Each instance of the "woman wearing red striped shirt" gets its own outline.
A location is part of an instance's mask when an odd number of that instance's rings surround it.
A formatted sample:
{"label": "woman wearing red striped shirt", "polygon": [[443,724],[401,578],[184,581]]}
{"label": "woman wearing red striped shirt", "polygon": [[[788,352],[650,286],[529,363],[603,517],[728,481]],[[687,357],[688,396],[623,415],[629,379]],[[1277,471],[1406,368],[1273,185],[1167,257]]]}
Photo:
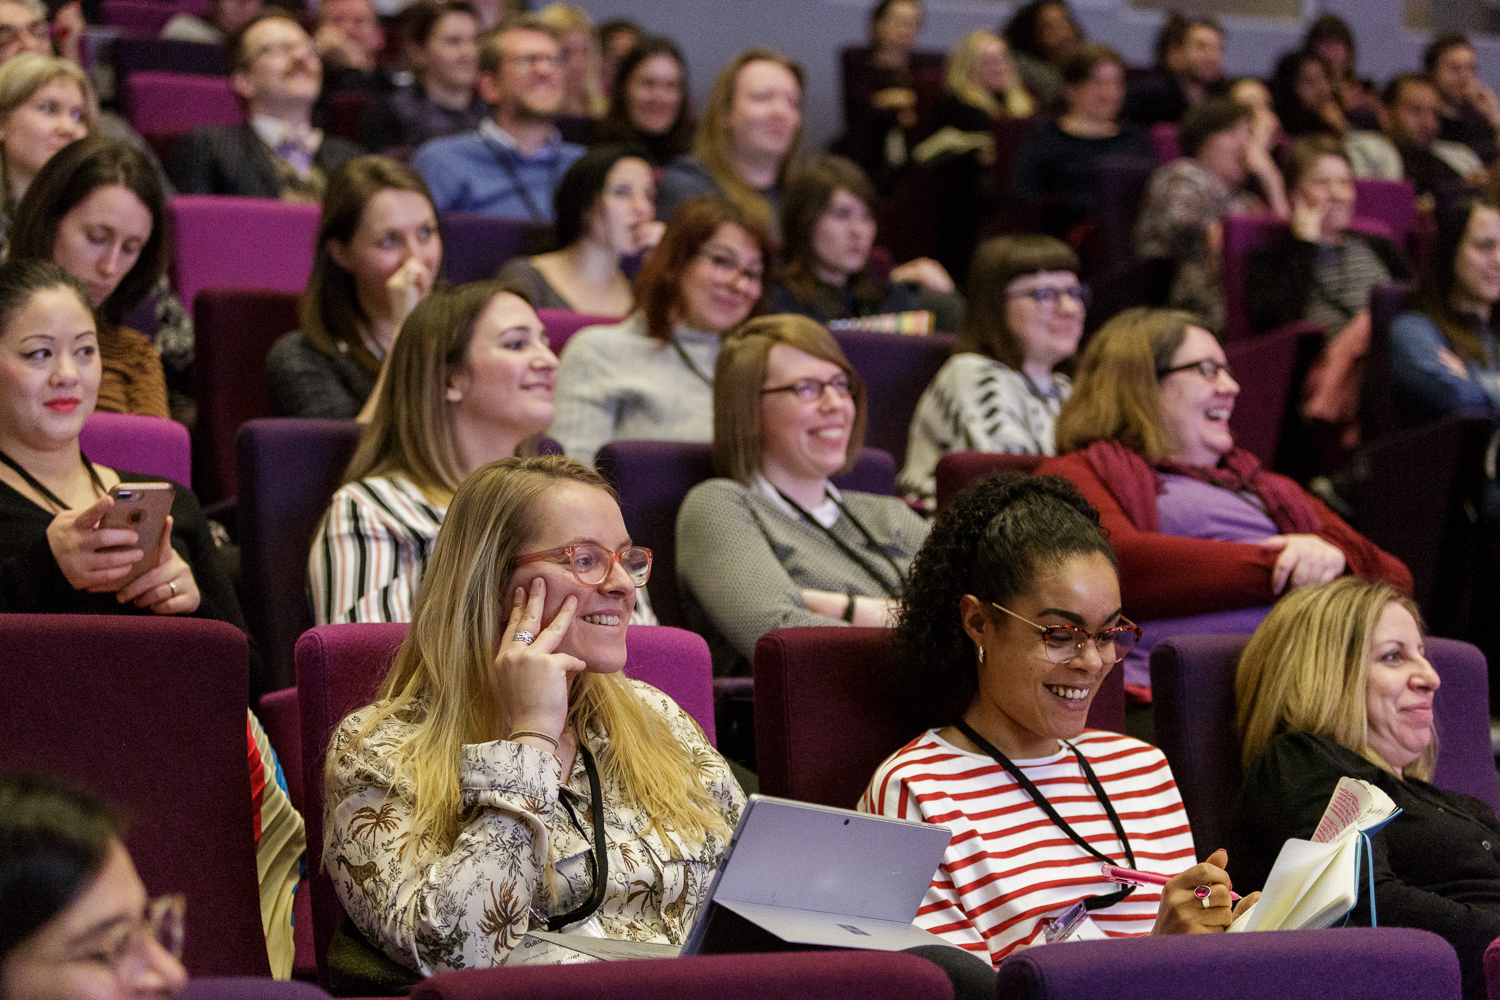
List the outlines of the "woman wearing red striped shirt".
{"label": "woman wearing red striped shirt", "polygon": [[[1005,474],[972,487],[941,515],[913,564],[895,637],[913,692],[934,692],[932,718],[957,720],[922,734],[880,766],[859,806],[866,812],[948,825],[955,833],[915,923],[997,964],[1013,950],[1041,942],[1044,922],[1083,901],[1095,928],[1107,936],[1223,931],[1233,919],[1226,854],[1221,849],[1197,865],[1188,820],[1167,763],[1160,750],[1127,736],[1085,729],[1087,711],[1105,675],[1139,637],[1139,629],[1123,617],[1115,558],[1099,527],[1098,513],[1070,483],[1057,477]],[[1125,887],[1102,879],[1099,865],[1105,862],[1171,877],[1164,886]]]}

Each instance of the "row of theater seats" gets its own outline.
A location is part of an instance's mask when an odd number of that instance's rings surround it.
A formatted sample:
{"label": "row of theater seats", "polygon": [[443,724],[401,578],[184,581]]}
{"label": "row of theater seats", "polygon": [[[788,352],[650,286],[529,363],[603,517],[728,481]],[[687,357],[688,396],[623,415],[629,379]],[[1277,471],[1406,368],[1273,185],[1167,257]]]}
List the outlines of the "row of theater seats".
{"label": "row of theater seats", "polygon": [[[187,893],[186,963],[195,975],[264,975],[243,737],[247,647],[242,633],[222,623],[189,619],[0,615],[0,695],[16,716],[0,733],[0,751],[9,766],[41,768],[70,777],[119,804],[133,819],[127,844],[151,890]],[[1187,997],[1213,981],[1216,994],[1234,997],[1457,997],[1457,963],[1445,942],[1423,931],[1380,929],[1086,943],[1025,951],[1007,960],[999,974],[1003,997]],[[755,653],[756,718],[762,791],[818,803],[849,807],[878,762],[913,735],[900,702],[885,685],[891,655],[882,630],[803,628],[773,632],[762,639]],[[461,974],[469,980],[433,979],[419,994],[455,1000],[494,996],[675,995],[727,997],[781,995],[850,996],[875,986],[911,997],[951,997],[947,983],[901,957],[824,955],[743,957]],[[1233,722],[1233,672],[1245,635],[1176,638],[1158,647],[1151,662],[1160,740],[1182,791],[1200,856],[1233,839],[1224,823],[1240,777]],[[262,703],[261,716],[291,781],[293,799],[307,820],[309,844],[322,842],[322,763],[332,729],[347,712],[368,701],[404,636],[404,625],[346,625],[315,628],[298,643],[296,691]],[[1428,651],[1443,680],[1435,708],[1442,741],[1435,782],[1497,804],[1495,765],[1489,753],[1484,659],[1467,644],[1433,639]],[[665,689],[715,737],[708,650],[699,636],[658,625],[631,629],[626,672]],[[327,972],[318,966],[344,913],[314,850],[299,901],[299,969],[308,976]],[[1095,725],[1119,723],[1118,690],[1114,706],[1096,704]],[[100,667],[100,650],[108,650],[109,670]]]}

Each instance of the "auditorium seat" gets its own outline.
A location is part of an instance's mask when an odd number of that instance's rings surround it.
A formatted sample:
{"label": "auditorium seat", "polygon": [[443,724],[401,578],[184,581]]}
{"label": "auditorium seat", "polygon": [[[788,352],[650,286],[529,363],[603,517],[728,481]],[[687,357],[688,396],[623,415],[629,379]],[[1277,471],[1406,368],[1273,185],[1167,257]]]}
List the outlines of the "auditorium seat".
{"label": "auditorium seat", "polygon": [[1456,954],[1448,943],[1436,934],[1416,929],[1383,927],[1218,935],[1169,935],[1086,941],[1025,949],[1008,956],[999,967],[997,993],[1005,1000],[1183,1000],[1201,995],[1209,982],[1216,1000],[1323,1000],[1330,997],[1369,1000],[1459,1000],[1460,972]]}
{"label": "auditorium seat", "polygon": [[[762,793],[844,808],[854,807],[880,762],[936,722],[917,718],[900,693],[889,630],[873,628],[799,627],[770,631],[757,642],[754,655],[756,765]],[[1123,671],[1113,669],[1106,674],[1087,717],[1089,727],[1124,732],[1125,715]]]}
{"label": "auditorium seat", "polygon": [[55,775],[99,796],[131,819],[124,839],[150,895],[181,892],[187,896],[184,961],[191,975],[270,976],[262,928],[246,739],[248,650],[245,634],[225,622],[182,616],[135,616],[0,614],[0,701],[8,707],[0,734],[0,757],[8,771],[35,771]]}
{"label": "auditorium seat", "polygon": [[193,308],[196,336],[193,378],[198,420],[194,432],[194,458],[200,484],[198,495],[206,503],[232,501],[236,495],[235,435],[245,421],[273,415],[269,385],[265,372],[265,356],[276,339],[297,327],[297,294],[289,292],[210,288],[198,294]]}
{"label": "auditorium seat", "polygon": [[865,445],[889,452],[899,468],[904,462],[911,419],[921,396],[951,354],[956,337],[944,333],[919,336],[859,331],[838,331],[833,333],[849,362],[860,375],[866,387],[866,412]]}
{"label": "auditorium seat", "polygon": [[539,319],[543,322],[552,352],[560,356],[569,339],[579,330],[587,326],[600,325],[611,325],[621,322],[623,318],[573,312],[569,310],[551,309],[537,309]]}
{"label": "auditorium seat", "polygon": [[159,34],[168,22],[179,13],[188,13],[207,19],[211,13],[211,3],[200,0],[181,0],[171,3],[160,0],[104,0],[100,6],[102,24],[125,31],[154,37]]}
{"label": "auditorium seat", "polygon": [[259,689],[271,691],[295,685],[294,647],[300,635],[315,624],[306,589],[308,553],[319,524],[359,442],[360,425],[353,420],[273,419],[252,419],[242,424],[235,435],[238,493],[237,528],[241,554],[241,596],[247,622],[259,645],[265,675]]}
{"label": "auditorium seat", "polygon": [[180,135],[208,125],[237,126],[246,122],[244,108],[232,90],[227,77],[160,71],[140,71],[123,78],[122,99],[130,126],[143,135]]}
{"label": "auditorium seat", "polygon": [[175,994],[173,1000],[328,1000],[329,994],[311,983],[296,981],[279,981],[267,978],[237,977],[193,977],[181,992]]}
{"label": "auditorium seat", "polygon": [[325,118],[325,126],[330,134],[346,139],[357,144],[361,143],[361,127],[367,111],[377,96],[373,91],[347,89],[335,91],[327,96]]}
{"label": "auditorium seat", "polygon": [[1365,219],[1378,219],[1390,227],[1392,240],[1400,247],[1407,249],[1417,220],[1416,197],[1412,182],[1404,180],[1355,179],[1354,217]]}
{"label": "auditorium seat", "polygon": [[305,289],[312,269],[316,234],[320,213],[319,205],[285,203],[272,199],[203,195],[178,195],[168,202],[175,247],[172,270],[172,285],[182,302],[192,308],[198,292],[206,288],[268,289],[299,294]]}
{"label": "auditorium seat", "polygon": [[[349,713],[371,702],[408,630],[405,624],[326,625],[309,631],[296,644],[298,701],[302,727],[302,755],[308,844],[323,844],[324,800],[324,770],[329,742],[336,727]],[[627,632],[626,676],[648,682],[668,693],[702,728],[711,744],[715,741],[711,686],[712,666],[706,642],[690,632],[657,626],[632,626]],[[320,980],[326,985],[328,973],[325,959],[330,941],[345,915],[328,874],[310,857],[314,931]]]}
{"label": "auditorium seat", "polygon": [[[689,626],[681,606],[676,573],[675,538],[677,514],[685,495],[697,484],[714,476],[711,445],[698,443],[623,440],[606,443],[597,454],[596,468],[617,489],[621,511],[633,543],[653,549],[653,572],[648,588],[653,609],[662,625]],[[866,447],[849,473],[832,477],[838,488],[889,495],[895,494],[895,465],[889,453]]]}
{"label": "auditorium seat", "polygon": [[938,510],[945,508],[958,493],[971,484],[1001,471],[1033,472],[1045,460],[1045,456],[1001,453],[969,452],[952,452],[941,457],[935,469],[935,502]]}
{"label": "auditorium seat", "polygon": [[935,963],[899,952],[860,950],[820,950],[699,956],[680,958],[458,971],[423,980],[411,993],[412,1000],[598,1000],[653,1000],[670,997],[674,1000],[771,1000],[775,998],[814,998],[818,1000],[864,1000],[872,988],[900,1000],[952,1000],[953,986]]}
{"label": "auditorium seat", "polygon": [[1396,404],[1390,356],[1390,330],[1395,319],[1403,310],[1414,287],[1405,283],[1392,283],[1372,288],[1370,299],[1371,324],[1370,345],[1365,360],[1361,398],[1361,420],[1363,439],[1368,442],[1401,429],[1406,425]]}
{"label": "auditorium seat", "polygon": [[157,476],[191,488],[191,443],[187,428],[173,420],[141,415],[109,413],[95,410],[89,417],[79,437],[80,447],[90,460],[114,469]]}
{"label": "auditorium seat", "polygon": [[[128,100],[121,86],[126,79],[140,72],[159,72],[224,77],[226,72],[222,47],[215,45],[150,37],[124,37],[116,38],[110,45],[117,84],[121,91],[121,112],[126,113],[129,109]],[[132,0],[133,6],[149,8],[155,12],[166,6],[156,0]]]}
{"label": "auditorium seat", "polygon": [[[1156,741],[1168,759],[1190,821],[1199,859],[1222,846],[1233,856],[1240,841],[1230,819],[1241,785],[1240,741],[1237,734],[1234,683],[1239,659],[1251,636],[1243,634],[1181,635],[1156,644],[1150,660]],[[1438,734],[1438,757],[1434,785],[1473,796],[1500,808],[1500,783],[1490,745],[1488,675],[1485,658],[1476,647],[1461,641],[1428,637],[1425,653],[1443,681],[1434,698],[1434,721]]]}
{"label": "auditorium seat", "polygon": [[444,247],[441,273],[453,286],[493,278],[501,267],[512,258],[532,252],[549,227],[527,220],[497,218],[471,212],[448,211],[440,214],[439,221]]}
{"label": "auditorium seat", "polygon": [[1301,424],[1297,406],[1301,382],[1308,368],[1323,347],[1324,328],[1310,322],[1299,321],[1250,339],[1230,342],[1224,348],[1226,358],[1241,389],[1229,421],[1235,444],[1253,453],[1266,468],[1274,468],[1285,428],[1292,424]]}
{"label": "auditorium seat", "polygon": [[1167,121],[1155,123],[1149,128],[1149,136],[1159,164],[1170,163],[1182,156],[1179,137],[1179,128],[1178,123]]}

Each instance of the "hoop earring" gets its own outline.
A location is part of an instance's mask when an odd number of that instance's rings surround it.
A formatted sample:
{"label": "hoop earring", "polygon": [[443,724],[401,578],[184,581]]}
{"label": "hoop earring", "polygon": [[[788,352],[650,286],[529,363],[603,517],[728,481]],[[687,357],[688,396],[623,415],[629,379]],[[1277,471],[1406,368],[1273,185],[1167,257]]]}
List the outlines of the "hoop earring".
{"label": "hoop earring", "polygon": [[976,645],[977,651],[978,663],[982,666],[985,662],[985,648],[981,645]]}

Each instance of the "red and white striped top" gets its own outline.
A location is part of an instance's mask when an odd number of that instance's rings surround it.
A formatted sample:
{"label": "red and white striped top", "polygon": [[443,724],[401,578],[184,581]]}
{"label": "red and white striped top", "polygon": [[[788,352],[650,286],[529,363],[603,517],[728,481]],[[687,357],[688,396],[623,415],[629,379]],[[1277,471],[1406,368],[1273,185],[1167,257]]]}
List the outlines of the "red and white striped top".
{"label": "red and white striped top", "polygon": [[[954,834],[914,923],[972,952],[988,955],[996,966],[1008,953],[1041,940],[1041,923],[1086,897],[1111,893],[1122,888],[1099,876],[1099,863],[1057,827],[1000,765],[986,755],[965,752],[942,739],[931,729],[882,763],[857,807],[863,812],[948,825]],[[1073,741],[1095,771],[1128,836],[1138,869],[1173,876],[1197,863],[1188,820],[1167,761],[1159,749],[1118,733],[1089,730]],[[1121,865],[1127,864],[1124,849],[1072,752],[1065,748],[1054,756],[1014,761],[1058,812],[1086,841]],[[1145,885],[1116,905],[1091,912],[1092,921],[1108,936],[1144,935],[1152,931],[1160,899],[1160,888]]]}

